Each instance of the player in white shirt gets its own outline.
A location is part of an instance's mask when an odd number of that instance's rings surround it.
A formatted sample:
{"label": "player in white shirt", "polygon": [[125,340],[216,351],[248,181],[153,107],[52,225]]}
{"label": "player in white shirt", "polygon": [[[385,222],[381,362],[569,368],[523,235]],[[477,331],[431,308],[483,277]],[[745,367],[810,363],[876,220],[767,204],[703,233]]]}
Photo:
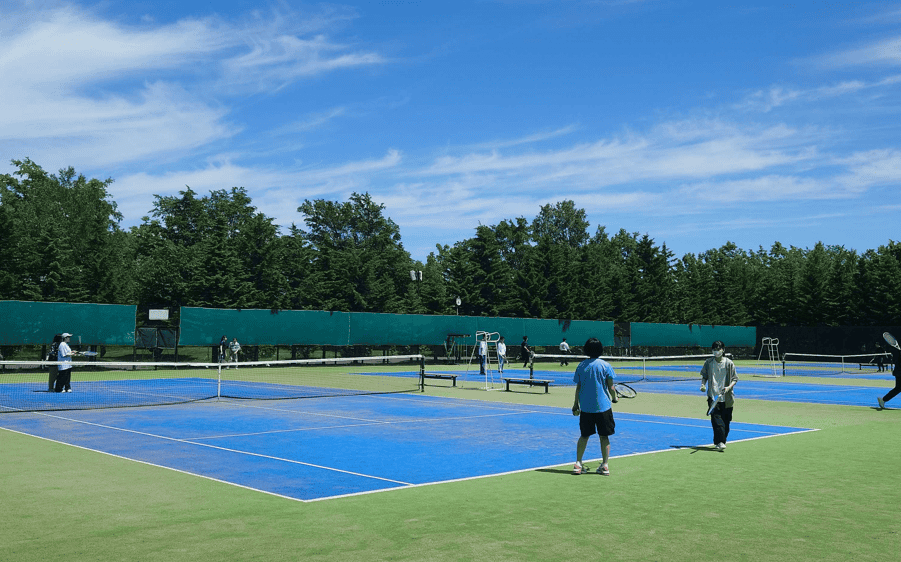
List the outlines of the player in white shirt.
{"label": "player in white shirt", "polygon": [[[561,355],[566,355],[570,354],[570,347],[565,338],[564,337],[561,343],[560,342],[559,348]],[[568,359],[561,359],[561,366],[568,366]]]}
{"label": "player in white shirt", "polygon": [[488,342],[485,340],[480,340],[478,347],[478,352],[480,367],[480,375],[485,375],[488,357]]}
{"label": "player in white shirt", "polygon": [[62,362],[59,366],[55,384],[55,392],[72,392],[71,387],[71,369],[72,367],[71,358],[78,353],[73,351],[68,344],[71,338],[72,334],[68,333],[61,334],[62,340],[59,345],[57,353],[59,362]]}
{"label": "player in white shirt", "polygon": [[504,365],[506,362],[506,347],[505,340],[502,335],[496,345],[496,349],[498,356],[499,370],[500,374],[504,372]]}

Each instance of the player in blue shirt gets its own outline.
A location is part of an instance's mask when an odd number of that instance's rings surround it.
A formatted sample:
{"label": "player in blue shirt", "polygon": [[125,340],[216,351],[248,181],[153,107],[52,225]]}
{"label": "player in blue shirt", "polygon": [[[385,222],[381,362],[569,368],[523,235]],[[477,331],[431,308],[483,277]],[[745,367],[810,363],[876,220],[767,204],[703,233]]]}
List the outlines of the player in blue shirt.
{"label": "player in blue shirt", "polygon": [[599,435],[603,460],[596,472],[603,475],[609,475],[608,465],[610,446],[609,436],[615,433],[615,425],[612,409],[612,403],[617,401],[614,389],[615,374],[610,364],[599,358],[603,351],[603,346],[597,338],[591,338],[585,343],[584,352],[590,358],[581,362],[575,372],[573,381],[576,385],[574,401],[572,411],[574,416],[579,416],[580,436],[577,443],[577,460],[573,469],[574,474],[588,473],[588,468],[582,464],[582,460],[589,438],[596,433]]}

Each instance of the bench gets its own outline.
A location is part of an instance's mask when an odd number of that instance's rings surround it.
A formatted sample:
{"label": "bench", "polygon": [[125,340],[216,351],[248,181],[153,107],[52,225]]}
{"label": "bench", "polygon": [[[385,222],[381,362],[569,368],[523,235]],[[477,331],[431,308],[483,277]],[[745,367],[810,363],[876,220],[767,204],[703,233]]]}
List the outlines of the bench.
{"label": "bench", "polygon": [[420,385],[425,386],[425,379],[427,378],[448,380],[452,380],[452,386],[456,387],[456,380],[459,375],[455,374],[439,373],[423,373],[420,375],[421,379]]}
{"label": "bench", "polygon": [[503,379],[506,384],[506,391],[510,391],[510,384],[521,384],[531,386],[543,386],[545,390],[545,393],[548,393],[549,387],[551,380],[524,378],[510,378],[504,377]]}

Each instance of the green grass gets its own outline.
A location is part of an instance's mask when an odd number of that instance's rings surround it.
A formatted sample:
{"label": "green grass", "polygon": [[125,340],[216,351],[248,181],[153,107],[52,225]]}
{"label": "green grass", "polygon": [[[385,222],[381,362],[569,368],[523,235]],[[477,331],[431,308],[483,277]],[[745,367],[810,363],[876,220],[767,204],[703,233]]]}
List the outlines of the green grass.
{"label": "green grass", "polygon": [[[820,431],[731,444],[725,453],[687,449],[611,460],[611,477],[569,475],[571,466],[310,503],[291,501],[160,468],[0,430],[0,559],[24,562],[54,560],[220,561],[225,560],[664,560],[835,561],[892,559],[901,547],[897,521],[901,493],[896,485],[901,437],[901,410],[878,411],[872,408],[738,400],[735,421],[816,428]],[[429,387],[427,393],[473,399],[568,406],[572,404],[572,388],[512,393]],[[702,397],[641,394],[635,400],[619,402],[618,411],[701,418]],[[589,455],[597,454],[597,441],[590,442]],[[617,454],[616,436],[612,437],[612,454]]]}

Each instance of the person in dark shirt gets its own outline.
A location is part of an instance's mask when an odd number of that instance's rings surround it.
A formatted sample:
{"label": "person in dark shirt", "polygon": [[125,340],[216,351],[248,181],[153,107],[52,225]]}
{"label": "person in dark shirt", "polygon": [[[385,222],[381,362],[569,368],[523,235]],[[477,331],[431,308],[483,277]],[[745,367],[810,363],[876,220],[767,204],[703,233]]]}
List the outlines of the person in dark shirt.
{"label": "person in dark shirt", "polygon": [[893,370],[893,374],[895,378],[895,385],[889,392],[882,397],[877,397],[877,401],[880,409],[885,409],[885,403],[891,400],[901,392],[901,369],[899,369],[899,362],[901,362],[901,350],[896,342],[895,346],[889,345],[886,350],[891,354],[894,367]]}
{"label": "person in dark shirt", "polygon": [[522,359],[524,363],[523,368],[528,368],[529,363],[532,352],[528,344],[528,336],[523,336],[523,340],[521,344],[521,350],[520,354]]}

